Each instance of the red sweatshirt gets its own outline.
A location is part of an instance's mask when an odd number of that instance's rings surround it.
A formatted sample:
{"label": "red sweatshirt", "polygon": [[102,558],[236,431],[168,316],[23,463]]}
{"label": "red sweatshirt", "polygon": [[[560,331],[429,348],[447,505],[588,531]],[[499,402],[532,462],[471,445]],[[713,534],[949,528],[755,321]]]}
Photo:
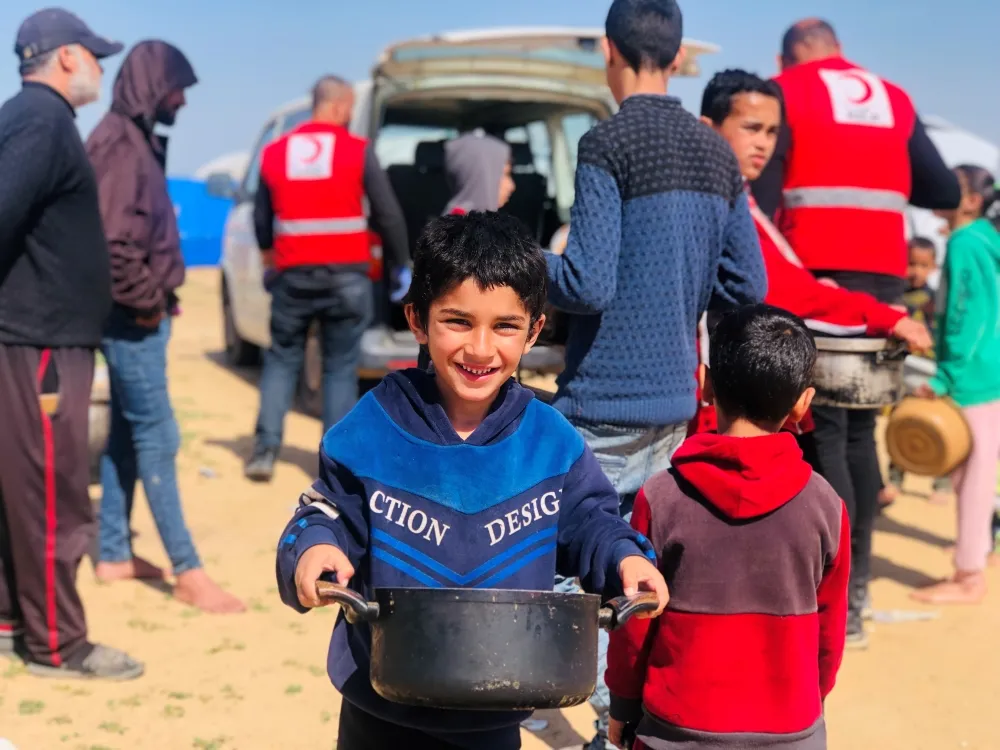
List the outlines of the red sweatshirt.
{"label": "red sweatshirt", "polygon": [[769,747],[780,742],[783,750],[818,750],[826,747],[821,702],[833,687],[844,649],[850,557],[849,524],[845,506],[829,485],[808,467],[792,434],[781,434],[741,439],[707,433],[690,438],[673,455],[674,468],[651,477],[636,498],[631,524],[651,540],[672,595],[667,610],[657,620],[632,620],[611,635],[606,682],[612,694],[611,717],[632,722],[646,709],[636,735],[647,745],[668,749]]}
{"label": "red sweatshirt", "polygon": [[[751,211],[755,221],[767,274],[768,290],[764,302],[788,311],[804,319],[808,327],[817,334],[828,336],[852,336],[865,335],[875,337],[887,337],[905,313],[880,302],[868,294],[828,286],[822,283],[805,268],[783,236],[750,197]],[[689,429],[689,435],[715,429],[715,416],[713,407],[701,405]],[[804,433],[812,430],[811,416],[807,416],[799,426]]]}

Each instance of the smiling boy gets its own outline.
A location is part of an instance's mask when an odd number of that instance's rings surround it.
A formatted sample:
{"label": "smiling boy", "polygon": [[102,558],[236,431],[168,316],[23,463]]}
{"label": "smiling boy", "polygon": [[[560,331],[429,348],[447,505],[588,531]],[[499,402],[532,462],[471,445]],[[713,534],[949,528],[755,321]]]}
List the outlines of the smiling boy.
{"label": "smiling boy", "polygon": [[[277,572],[282,601],[300,612],[322,605],[315,591],[318,578],[326,573],[370,598],[374,587],[428,587],[551,590],[554,573],[579,577],[587,590],[609,594],[653,590],[664,608],[668,596],[662,576],[649,561],[649,543],[618,516],[618,496],[583,440],[566,419],[511,379],[522,356],[532,347],[544,323],[546,259],[515,218],[496,213],[475,212],[432,220],[418,242],[406,315],[417,340],[428,348],[433,366],[428,372],[417,368],[391,374],[323,437],[319,479],[300,497],[300,508],[283,533],[278,551]],[[343,695],[338,742],[340,750],[398,747],[506,750],[520,747],[519,722],[526,718],[525,712],[445,711],[392,704],[376,694],[369,681],[370,629],[338,618],[327,659],[330,678]]]}

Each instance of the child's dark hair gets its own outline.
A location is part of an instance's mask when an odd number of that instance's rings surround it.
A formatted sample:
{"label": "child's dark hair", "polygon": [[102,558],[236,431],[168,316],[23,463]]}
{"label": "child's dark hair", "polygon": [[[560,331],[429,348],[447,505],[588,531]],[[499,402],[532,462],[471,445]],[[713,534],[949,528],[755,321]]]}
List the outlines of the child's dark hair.
{"label": "child's dark hair", "polygon": [[981,215],[990,219],[1000,231],[1000,189],[993,174],[983,167],[966,164],[957,166],[954,170],[965,182],[964,191],[977,195],[982,198]]}
{"label": "child's dark hair", "polygon": [[542,251],[519,219],[504,213],[476,211],[463,215],[450,215],[432,219],[426,226],[417,243],[413,261],[413,273],[408,299],[414,306],[421,322],[426,325],[430,307],[433,302],[469,278],[474,279],[481,290],[505,286],[514,290],[529,314],[532,325],[542,316],[546,301],[547,265]]}
{"label": "child's dark hair", "polygon": [[708,118],[717,126],[722,124],[732,112],[733,100],[737,95],[755,93],[774,98],[781,104],[783,100],[780,87],[774,80],[765,80],[753,73],[740,69],[727,69],[714,75],[704,90],[701,105],[701,115]]}
{"label": "child's dark hair", "polygon": [[936,256],[936,246],[931,239],[921,236],[913,236],[908,243],[908,250],[923,250],[933,252]]}
{"label": "child's dark hair", "polygon": [[635,72],[643,69],[659,71],[669,68],[677,56],[682,44],[683,25],[681,11],[675,0],[614,0],[608,13],[605,26],[608,39],[612,42]]}
{"label": "child's dark hair", "polygon": [[742,418],[758,425],[777,425],[784,421],[802,394],[811,384],[817,354],[813,337],[801,319],[790,313],[769,305],[757,304],[742,307],[723,316],[715,326],[710,337],[709,366],[717,407],[731,419]]}

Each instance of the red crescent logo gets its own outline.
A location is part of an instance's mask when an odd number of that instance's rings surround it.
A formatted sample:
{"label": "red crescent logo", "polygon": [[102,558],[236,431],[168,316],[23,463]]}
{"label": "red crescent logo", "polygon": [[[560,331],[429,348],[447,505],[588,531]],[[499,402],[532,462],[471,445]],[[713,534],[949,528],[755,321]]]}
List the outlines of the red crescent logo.
{"label": "red crescent logo", "polygon": [[845,78],[855,81],[861,85],[863,94],[857,98],[849,98],[852,103],[860,105],[864,104],[870,100],[873,94],[872,86],[860,75],[856,73],[852,73],[848,72],[843,74]]}
{"label": "red crescent logo", "polygon": [[313,145],[314,149],[314,153],[313,153],[307,157],[303,157],[303,162],[308,164],[313,163],[318,159],[322,151],[322,145],[317,137],[310,135],[306,135],[305,137],[307,141]]}

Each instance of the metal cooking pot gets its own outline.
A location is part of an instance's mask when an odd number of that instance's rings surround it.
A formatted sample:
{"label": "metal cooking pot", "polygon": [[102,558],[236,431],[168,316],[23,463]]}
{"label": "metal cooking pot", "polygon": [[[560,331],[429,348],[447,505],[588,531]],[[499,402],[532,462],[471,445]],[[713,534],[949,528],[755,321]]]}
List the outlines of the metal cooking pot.
{"label": "metal cooking pot", "polygon": [[525,710],[569,707],[585,702],[595,689],[598,628],[614,630],[635,614],[656,611],[656,594],[648,593],[613,599],[602,608],[599,595],[517,590],[425,588],[376,588],[373,602],[343,586],[319,580],[316,591],[321,599],[339,603],[350,623],[365,622],[371,626],[370,681],[376,692],[389,701],[410,705],[448,709]]}
{"label": "metal cooking pot", "polygon": [[815,404],[850,409],[875,409],[895,403],[900,398],[903,382],[903,365],[907,350],[904,342],[880,338],[843,338],[815,337],[818,353],[814,372]]}

